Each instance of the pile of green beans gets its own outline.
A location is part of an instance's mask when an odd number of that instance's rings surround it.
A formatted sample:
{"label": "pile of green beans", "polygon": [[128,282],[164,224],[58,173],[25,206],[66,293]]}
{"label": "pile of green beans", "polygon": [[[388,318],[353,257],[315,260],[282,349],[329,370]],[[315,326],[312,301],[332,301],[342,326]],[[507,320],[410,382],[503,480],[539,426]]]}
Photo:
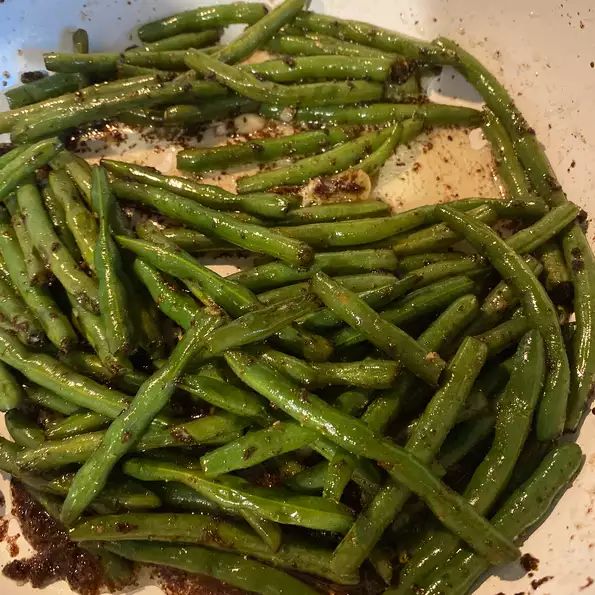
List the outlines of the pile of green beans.
{"label": "pile of green beans", "polygon": [[[311,13],[307,0],[284,0],[270,10],[260,3],[242,2],[204,6],[140,26],[140,45],[121,52],[90,53],[87,32],[73,33],[73,51],[44,54],[49,76],[7,91],[10,110],[0,114],[0,133],[10,133],[13,146],[0,157],[0,403],[9,439],[0,438],[0,465],[89,553],[99,557],[107,579],[131,580],[130,562],[163,565],[210,577],[242,591],[267,595],[308,595],[343,588],[390,595],[467,593],[492,566],[517,560],[526,531],[540,522],[583,465],[583,453],[564,433],[578,430],[595,384],[595,258],[582,226],[579,207],[567,200],[539,143],[505,89],[476,59],[450,40],[421,41],[368,24]],[[468,197],[453,203],[397,210],[374,196],[376,175],[398,150],[433,127],[481,127],[492,148],[505,198]],[[155,135],[201,130],[224,120],[231,128],[249,115],[261,128],[220,145],[186,148],[177,153],[178,176],[111,158],[92,166],[63,143],[72,132],[105,121],[152,128]],[[421,76],[447,66],[459,70],[485,99],[484,110],[432,103],[424,94]],[[202,182],[205,172],[232,174],[234,191]],[[239,269],[225,277],[209,265],[221,255],[232,256]],[[234,40],[221,43],[226,26],[247,25]],[[363,580],[362,565],[379,576]],[[261,49],[270,59],[250,60]]]}

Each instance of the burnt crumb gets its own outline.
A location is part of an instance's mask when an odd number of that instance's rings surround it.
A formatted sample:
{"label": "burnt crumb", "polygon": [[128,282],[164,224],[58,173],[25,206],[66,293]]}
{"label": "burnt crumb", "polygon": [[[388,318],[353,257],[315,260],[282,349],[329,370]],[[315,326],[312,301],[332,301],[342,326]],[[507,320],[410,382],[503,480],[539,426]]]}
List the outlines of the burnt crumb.
{"label": "burnt crumb", "polygon": [[30,558],[12,561],[3,568],[3,574],[10,579],[20,582],[30,582],[33,587],[38,588],[59,580],[66,580],[72,590],[83,595],[98,595],[105,582],[99,561],[93,556],[70,541],[64,528],[56,521],[18,484],[12,483],[13,508],[12,512],[19,522],[23,535],[37,552]]}
{"label": "burnt crumb", "polygon": [[313,189],[314,193],[323,198],[327,198],[337,193],[358,194],[364,189],[357,181],[354,175],[343,175],[335,178],[320,178],[316,183]]}
{"label": "burnt crumb", "polygon": [[2,491],[0,491],[0,508],[4,507],[5,505],[5,499],[4,495]]}
{"label": "burnt crumb", "polygon": [[8,551],[11,558],[15,558],[19,553],[19,547],[17,542],[21,535],[17,533],[16,535],[6,537],[6,540]]}
{"label": "burnt crumb", "polygon": [[128,533],[138,528],[138,526],[130,523],[124,522],[118,522],[115,527],[117,532],[122,533]]}
{"label": "burnt crumb", "polygon": [[539,560],[533,556],[529,553],[525,553],[520,559],[520,563],[523,568],[526,572],[538,570]]}
{"label": "burnt crumb", "polygon": [[22,84],[27,84],[47,77],[48,73],[44,71],[25,71],[20,76],[20,80]]}
{"label": "burnt crumb", "polygon": [[536,579],[531,581],[531,585],[534,590],[536,590],[542,585],[555,577],[552,576],[546,576],[540,579]]}
{"label": "burnt crumb", "polygon": [[132,436],[131,432],[127,431],[122,434],[121,441],[123,444],[128,442],[131,440]]}
{"label": "burnt crumb", "polygon": [[4,519],[0,520],[0,541],[4,541],[7,535],[9,524],[9,520],[7,519]]}
{"label": "burnt crumb", "polygon": [[246,448],[243,452],[242,457],[244,461],[249,460],[257,449],[255,448],[257,447],[251,446],[253,447]]}
{"label": "burnt crumb", "polygon": [[1,156],[7,153],[13,149],[14,145],[11,143],[0,143],[0,156]]}
{"label": "burnt crumb", "polygon": [[595,582],[593,578],[587,576],[585,585],[584,585],[579,588],[581,591],[586,589],[588,588]]}

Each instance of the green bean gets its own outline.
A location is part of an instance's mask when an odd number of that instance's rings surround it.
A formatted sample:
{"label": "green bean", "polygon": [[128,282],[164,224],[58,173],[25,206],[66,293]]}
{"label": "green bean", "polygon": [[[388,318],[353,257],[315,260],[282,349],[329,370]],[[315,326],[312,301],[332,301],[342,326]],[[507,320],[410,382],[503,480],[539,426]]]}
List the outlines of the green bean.
{"label": "green bean", "polygon": [[8,279],[2,274],[0,274],[0,327],[17,335],[22,343],[32,346],[39,346],[45,341],[45,335],[43,329],[36,318],[13,288]]}
{"label": "green bean", "polygon": [[22,373],[25,377],[74,405],[112,417],[116,417],[126,407],[128,402],[125,395],[101,385],[73,371],[58,360],[46,354],[31,352],[7,332],[0,330],[0,360]]}
{"label": "green bean", "polygon": [[285,237],[280,234],[262,227],[241,222],[227,214],[215,211],[207,207],[201,206],[192,200],[154,187],[116,180],[111,183],[112,189],[119,198],[133,201],[153,207],[163,214],[180,221],[206,234],[232,243],[246,249],[271,255],[296,266],[306,266],[313,260],[313,251],[305,243]]}
{"label": "green bean", "polygon": [[389,130],[366,133],[354,140],[346,142],[321,154],[299,160],[287,167],[283,167],[241,178],[237,180],[237,189],[240,194],[250,192],[261,191],[279,186],[303,184],[312,178],[322,175],[329,175],[338,173],[357,165],[359,161],[382,144],[388,136]]}
{"label": "green bean", "polygon": [[94,97],[110,94],[117,90],[138,88],[147,82],[153,80],[154,76],[147,76],[142,76],[119,81],[98,84],[89,86],[72,93],[68,93],[60,96],[44,100],[34,104],[11,110],[0,115],[0,131],[5,132],[10,132],[14,125],[26,118],[30,117],[34,114],[40,115],[48,110],[53,110],[57,108],[83,101],[90,100]]}
{"label": "green bean", "polygon": [[67,526],[71,525],[89,505],[106,483],[108,476],[121,457],[125,455],[150,425],[153,419],[166,404],[174,391],[177,379],[202,346],[201,342],[208,336],[219,322],[216,317],[206,316],[201,320],[195,319],[195,324],[185,334],[183,339],[176,347],[165,365],[148,379],[141,387],[127,409],[116,418],[105,433],[98,447],[77,473],[70,488],[61,513],[61,519]]}
{"label": "green bean", "polygon": [[[466,331],[467,335],[476,335],[480,333],[485,333],[501,322],[512,310],[518,303],[520,298],[516,294],[511,286],[504,281],[500,281],[490,292],[485,298],[481,306],[479,315]],[[526,257],[526,261],[536,277],[540,275],[542,268],[541,264],[535,259],[531,257]]]}
{"label": "green bean", "polygon": [[147,51],[166,51],[196,48],[194,49],[203,48],[217,42],[221,35],[221,29],[220,28],[208,29],[203,31],[183,33],[176,35],[168,36],[160,40],[149,43],[145,43],[140,49]]}
{"label": "green bean", "polygon": [[571,342],[571,385],[566,424],[566,430],[575,431],[580,423],[585,406],[589,399],[595,379],[595,363],[591,345],[595,312],[593,306],[593,288],[595,288],[595,260],[587,239],[576,223],[563,239],[563,246],[566,263],[572,279],[574,290],[574,304],[577,327]]}
{"label": "green bean", "polygon": [[487,107],[484,111],[484,118],[483,131],[484,135],[490,143],[496,160],[496,165],[499,176],[502,179],[508,195],[512,198],[516,198],[521,199],[529,195],[529,188],[525,173],[515,153],[511,140],[501,122]]}
{"label": "green bean", "polygon": [[246,58],[255,50],[263,45],[285,25],[293,20],[296,15],[306,5],[306,0],[285,0],[246,29],[233,41],[217,50],[213,55],[225,63],[236,63]]}
{"label": "green bean", "polygon": [[308,131],[275,138],[250,140],[243,143],[238,143],[210,148],[196,148],[180,151],[177,155],[177,169],[197,172],[229,168],[231,163],[233,166],[251,162],[264,163],[277,160],[286,156],[298,157],[318,153],[328,146],[343,142],[350,137],[342,128],[335,128],[318,131]]}
{"label": "green bean", "polygon": [[328,461],[322,461],[306,469],[286,480],[285,485],[291,489],[301,493],[306,492],[305,493],[322,491],[324,485],[328,467]]}
{"label": "green bean", "polygon": [[75,52],[84,53],[89,53],[89,39],[88,34],[86,30],[81,28],[77,28],[72,34],[73,48]]}
{"label": "green bean", "polygon": [[66,438],[71,436],[104,429],[111,422],[108,417],[92,412],[84,412],[80,413],[75,413],[66,418],[49,422],[46,425],[46,435],[48,439],[53,440]]}
{"label": "green bean", "polygon": [[552,298],[555,303],[566,303],[570,301],[572,297],[573,288],[570,274],[565,262],[564,255],[560,246],[556,241],[552,240],[540,247],[537,253],[543,267],[544,273],[544,284],[548,293]]}
{"label": "green bean", "polygon": [[67,351],[78,341],[74,330],[70,324],[67,317],[63,314],[48,292],[30,282],[23,255],[14,233],[9,225],[0,222],[0,253],[4,259],[13,284],[23,300],[33,313],[43,328],[50,341],[60,350]]}
{"label": "green bean", "polygon": [[81,201],[71,179],[64,170],[50,172],[49,179],[50,187],[53,195],[62,207],[66,223],[87,266],[93,271],[95,270],[95,262],[94,251],[98,233],[98,226],[92,214]]}
{"label": "green bean", "polygon": [[416,375],[431,384],[435,385],[445,364],[437,354],[430,355],[417,344],[412,338],[397,327],[383,319],[369,306],[355,294],[342,287],[323,273],[317,273],[312,279],[312,290],[333,312],[387,354],[398,359]]}
{"label": "green bean", "polygon": [[11,221],[15,236],[22,252],[27,274],[29,281],[35,285],[44,285],[48,280],[48,273],[43,263],[35,250],[32,240],[27,231],[25,223],[17,204],[15,196],[11,196],[6,199],[5,203],[11,216]]}
{"label": "green bean", "polygon": [[[466,339],[448,367],[449,375],[431,401],[415,425],[414,429],[404,448],[425,464],[429,464],[437,454],[458,416],[485,361],[486,349],[474,339]],[[373,500],[357,519],[347,535],[334,552],[332,563],[332,568],[345,567],[354,571],[365,560],[387,527],[405,503],[410,491],[389,481],[376,495]]]}
{"label": "green bean", "polygon": [[345,532],[352,521],[351,512],[343,505],[333,504],[321,498],[306,496],[298,496],[277,488],[263,488],[253,487],[248,483],[233,476],[220,477],[216,480],[210,479],[199,471],[189,470],[179,466],[149,459],[130,459],[124,465],[123,470],[132,477],[146,481],[178,481],[186,484],[205,496],[213,500],[223,508],[238,511],[251,511],[267,519],[279,523],[302,526],[317,529]]}
{"label": "green bean", "polygon": [[2,176],[0,182],[0,199],[6,198],[22,181],[26,179],[39,168],[45,166],[62,148],[61,142],[55,138],[49,138],[32,144],[18,154],[1,169]]}
{"label": "green bean", "polygon": [[110,191],[105,170],[99,166],[94,166],[92,173],[92,198],[99,216],[99,230],[94,251],[95,259],[95,268],[98,280],[98,294],[100,306],[101,316],[105,326],[105,332],[109,351],[115,355],[127,353],[131,350],[132,325],[127,313],[129,297],[122,279],[123,274],[121,257],[111,234],[111,222],[115,205],[114,198]]}
{"label": "green bean", "polygon": [[0,362],[0,410],[5,412],[18,407],[22,403],[24,395],[23,389],[22,387],[13,376],[9,369],[4,363]]}
{"label": "green bean", "polygon": [[197,51],[189,51],[185,59],[187,65],[194,70],[205,76],[212,75],[216,81],[240,95],[259,102],[270,103],[274,105],[330,105],[380,100],[385,97],[387,91],[381,83],[362,81],[308,83],[299,85],[282,85],[274,82],[261,80],[247,71],[225,64],[217,59]]}
{"label": "green bean", "polygon": [[75,91],[84,87],[88,84],[86,77],[80,73],[59,73],[54,75],[44,77],[40,79],[11,89],[4,93],[7,98],[11,109],[16,109],[33,104],[68,93]]}
{"label": "green bean", "polygon": [[[379,273],[367,273],[363,274],[359,274],[339,276],[335,279],[349,289],[358,293],[381,288],[385,288],[390,285],[396,284],[397,280],[394,275]],[[284,300],[299,295],[302,291],[307,290],[309,286],[308,282],[302,282],[300,283],[295,283],[264,292],[258,294],[258,299],[265,304],[269,304]],[[404,294],[410,289],[409,281],[404,281],[400,280],[399,285],[404,287]]]}
{"label": "green bean", "polygon": [[520,253],[528,253],[532,252],[557,235],[575,219],[579,212],[579,208],[573,204],[568,202],[554,208],[542,218],[530,226],[519,231],[507,240],[507,243],[511,248]]}
{"label": "green bean", "polygon": [[[168,545],[138,541],[136,542],[113,542],[106,546],[108,550],[126,558],[139,562],[169,566],[192,573],[210,576],[223,581],[229,585],[264,595],[272,595],[285,592],[289,595],[315,595],[316,591],[300,581],[283,572],[247,559],[241,556],[225,552],[216,552],[197,546],[187,545],[182,548],[176,545]],[[266,575],[266,582],[261,578]]]}
{"label": "green bean", "polygon": [[258,3],[233,2],[224,5],[212,6],[206,6],[176,14],[141,26],[138,31],[139,38],[144,42],[151,42],[174,36],[181,33],[200,31],[207,29],[223,27],[235,23],[244,23],[251,24],[256,22],[267,14],[266,6]]}
{"label": "green bean", "polygon": [[135,273],[149,291],[153,299],[161,311],[169,318],[184,329],[188,329],[191,325],[194,318],[199,310],[197,302],[189,295],[183,292],[174,284],[172,280],[166,278],[154,268],[142,260],[137,258],[134,262],[133,269]]}
{"label": "green bean", "polygon": [[[341,412],[252,357],[232,351],[226,353],[225,358],[234,371],[246,384],[259,392],[299,422],[344,447],[347,451],[383,462],[383,466],[392,477],[422,498],[445,525],[466,541],[473,543],[472,547],[494,561],[508,559],[517,554],[516,549],[493,530],[490,524],[476,514],[462,498],[450,490],[435,477],[431,471],[406,451],[375,435],[364,423]],[[490,535],[489,541],[485,536]]]}
{"label": "green bean", "polygon": [[374,217],[380,217],[387,214],[390,209],[389,205],[383,201],[375,200],[367,201],[344,202],[316,205],[298,208],[292,210],[282,220],[283,225],[301,225],[311,223],[316,223],[333,222]]}
{"label": "green bean", "polygon": [[[211,415],[166,428],[152,428],[132,447],[135,452],[145,452],[166,447],[186,447],[193,444],[220,445],[236,438],[238,434],[247,424],[246,420],[233,415],[224,414]],[[40,472],[63,467],[72,464],[82,464],[89,458],[101,443],[105,432],[93,432],[76,435],[58,440],[47,441],[40,446],[22,451],[18,457],[18,465],[24,469]]]}
{"label": "green bean", "polygon": [[252,467],[277,456],[302,448],[310,443],[312,436],[311,431],[292,421],[287,422],[277,421],[267,428],[249,432],[242,437],[238,439],[211,451],[201,457],[201,466],[206,476],[213,477],[240,469]]}
{"label": "green bean", "polygon": [[483,333],[476,335],[476,338],[482,342],[487,346],[489,357],[493,357],[509,347],[516,344],[520,339],[530,328],[529,322],[519,309],[511,319],[504,322]]}
{"label": "green bean", "polygon": [[[328,55],[334,58],[343,56],[379,59],[383,59],[387,57],[387,53],[364,45],[343,41],[327,35],[311,35],[313,34],[295,35],[284,34],[273,37],[265,46],[268,50],[276,54],[293,56],[298,55],[309,56]],[[394,57],[389,52],[388,57]]]}
{"label": "green bean", "polygon": [[226,120],[231,118],[235,118],[241,114],[257,112],[259,104],[251,100],[234,96],[222,98],[198,105],[176,105],[168,107],[164,112],[162,126],[170,126],[193,127],[215,121]]}
{"label": "green bean", "polygon": [[[336,574],[330,570],[329,563],[331,552],[322,546],[314,546],[304,541],[293,538],[282,544],[279,550],[273,553],[246,527],[239,523],[204,515],[155,513],[145,514],[132,514],[95,517],[76,526],[70,533],[70,537],[77,542],[86,542],[90,540],[111,541],[126,541],[138,539],[202,544],[214,549],[236,551],[279,566],[317,575],[341,584],[351,584],[357,582],[357,578],[342,573]],[[131,530],[127,532],[117,531],[122,522],[129,525]]]}
{"label": "green bean", "polygon": [[159,76],[154,76],[146,82],[132,89],[126,88],[106,93],[98,94],[84,101],[57,106],[52,112],[43,114],[36,111],[19,119],[13,128],[11,134],[12,141],[21,143],[29,142],[61,132],[69,128],[79,126],[99,119],[111,117],[133,108],[148,107],[159,103],[216,97],[226,94],[226,89],[219,84],[209,81],[197,81],[187,84],[171,82],[163,82]]}
{"label": "green bean", "polygon": [[485,276],[489,273],[490,269],[485,260],[480,256],[476,254],[472,254],[463,259],[445,261],[429,264],[418,269],[414,270],[407,274],[404,278],[414,277],[416,280],[414,287],[418,288],[425,287],[445,278],[457,275],[465,275],[471,278],[481,278]]}
{"label": "green bean", "polygon": [[498,272],[520,297],[523,308],[531,327],[538,329],[544,338],[548,359],[550,363],[544,387],[544,391],[538,411],[536,430],[540,440],[549,440],[557,436],[563,429],[569,390],[570,376],[569,364],[555,310],[545,290],[534,275],[529,266],[520,256],[489,227],[447,207],[438,207],[439,212],[446,222],[460,233],[477,249],[484,252]]}
{"label": "green bean", "polygon": [[111,351],[108,344],[106,331],[101,317],[85,310],[71,298],[70,299],[72,308],[71,315],[73,323],[79,332],[85,339],[93,349],[105,367],[109,370],[112,375],[118,375],[129,364],[123,356],[119,355],[114,355]]}
{"label": "green bean", "polygon": [[[470,320],[476,316],[478,308],[477,299],[474,295],[468,294],[455,299],[418,338],[418,343],[433,352],[440,352],[451,343],[454,338],[465,329]],[[410,399],[410,394],[418,384],[416,378],[408,372],[402,372],[394,389],[382,392],[368,407],[361,418],[372,429],[383,434],[391,422],[400,412],[406,399]]]}
{"label": "green bean", "polygon": [[322,271],[332,275],[343,275],[382,270],[387,271],[395,271],[397,260],[391,250],[377,250],[355,250],[339,252],[331,252],[316,254],[313,262],[309,269],[297,269],[277,261],[258,266],[233,274],[229,278],[253,291],[259,292],[310,278],[318,271]]}
{"label": "green bean", "polygon": [[25,220],[27,230],[39,254],[48,265],[50,269],[67,291],[86,309],[90,311],[98,311],[97,287],[94,281],[82,272],[77,266],[67,249],[53,230],[51,222],[44,208],[37,188],[32,184],[25,184],[18,189],[17,198],[21,212]]}
{"label": "green bean", "polygon": [[[53,393],[40,387],[26,387],[26,395],[28,400],[41,407],[67,416],[82,411],[78,406],[72,404]],[[22,387],[18,387],[22,390]]]}
{"label": "green bean", "polygon": [[370,154],[358,164],[358,168],[371,175],[381,168],[384,164],[394,153],[398,145],[405,143],[411,140],[421,132],[423,127],[423,120],[409,120],[404,124],[398,123],[393,126],[390,135],[375,151]]}
{"label": "green bean", "polygon": [[[371,307],[375,309],[379,308],[388,304],[408,293],[415,286],[415,277],[408,277],[383,286],[358,293],[358,297]],[[343,321],[329,308],[325,308],[317,312],[308,315],[297,321],[302,325],[314,331],[323,332],[341,326]],[[341,278],[334,279],[349,290],[348,284],[343,283]]]}
{"label": "green bean", "polygon": [[190,198],[203,205],[220,210],[239,210],[250,214],[273,219],[281,218],[292,208],[299,205],[301,200],[291,195],[281,195],[270,193],[257,193],[246,195],[235,195],[215,186],[200,184],[190,179],[172,176],[164,176],[153,169],[127,163],[103,159],[102,163],[110,172],[119,177],[126,178],[142,183],[171,191],[183,197]]}
{"label": "green bean", "polygon": [[387,52],[393,52],[401,55],[408,59],[414,60],[427,64],[439,64],[448,63],[454,59],[453,52],[437,46],[433,43],[420,40],[360,21],[341,19],[335,17],[304,11],[297,16],[293,23],[294,27],[303,30],[332,36],[342,40],[363,44]]}
{"label": "green bean", "polygon": [[[572,443],[563,443],[551,451],[528,480],[509,497],[493,518],[493,522],[504,534],[517,541],[531,528],[538,525],[548,514],[553,504],[559,497],[562,492],[570,483],[582,465],[584,458],[579,446]],[[485,559],[470,552],[466,548],[462,548],[450,559],[447,566],[440,568],[436,574],[428,578],[428,583],[425,590],[430,595],[441,593],[452,593],[462,594],[468,592],[471,587],[490,566]],[[537,507],[534,502],[540,502]]]}
{"label": "green bean", "polygon": [[[419,118],[428,126],[442,126],[455,125],[470,126],[475,125],[481,121],[481,112],[471,108],[430,103],[424,104],[375,103],[368,106],[348,107],[327,106],[319,107],[301,107],[294,112],[294,120],[299,123],[320,124],[360,124],[364,122],[369,125],[385,125],[390,122]],[[278,111],[271,111],[267,106],[261,109],[262,114],[271,117]]]}
{"label": "green bean", "polygon": [[377,360],[369,358],[359,362],[333,363],[308,363],[277,351],[268,349],[260,354],[265,362],[307,388],[319,388],[331,385],[341,385],[357,387],[367,389],[379,389],[391,387],[395,379],[398,371],[398,366],[394,361]]}
{"label": "green bean", "polygon": [[[13,148],[0,155],[0,170],[18,157],[20,157],[24,152],[28,150],[28,146],[17,146]],[[2,112],[5,113],[11,113],[10,112]]]}
{"label": "green bean", "polygon": [[416,254],[401,257],[398,262],[397,271],[402,274],[406,274],[431,264],[442,262],[450,261],[465,260],[469,258],[469,255],[461,252],[431,252]]}
{"label": "green bean", "polygon": [[8,433],[17,445],[24,447],[36,447],[45,441],[46,437],[44,432],[34,421],[17,409],[11,409],[4,414],[4,419]]}
{"label": "green bean", "polygon": [[193,254],[208,252],[224,253],[231,252],[241,252],[239,248],[231,244],[217,240],[212,240],[205,235],[194,230],[181,227],[163,227],[151,219],[137,225],[135,229],[140,239],[149,240],[156,231],[171,242],[183,249]]}
{"label": "green bean", "polygon": [[[528,435],[534,411],[540,395],[545,373],[545,363],[543,342],[537,331],[531,331],[523,339],[514,358],[513,370],[505,390],[498,398],[496,405],[495,437],[490,450],[484,459],[476,469],[463,494],[480,514],[488,513],[508,483],[511,475]],[[399,586],[403,593],[422,577],[433,569],[442,567],[457,550],[458,540],[449,533],[440,530],[430,532],[422,541],[404,568],[400,577]]]}
{"label": "green bean", "polygon": [[[68,226],[64,209],[62,205],[58,200],[51,188],[49,184],[42,188],[42,196],[43,204],[47,212],[56,233],[73,258],[78,262],[82,261],[82,256],[73,235]],[[45,270],[45,266],[37,252],[34,252]],[[23,224],[25,231],[27,231],[24,219]],[[50,271],[47,271],[48,276]]]}
{"label": "green bean", "polygon": [[366,79],[378,82],[395,81],[402,82],[408,73],[408,65],[401,60],[393,57],[359,57],[343,55],[313,55],[315,56],[300,57],[292,59],[277,59],[254,64],[250,64],[243,67],[256,76],[279,83],[289,83],[324,79],[339,80]]}

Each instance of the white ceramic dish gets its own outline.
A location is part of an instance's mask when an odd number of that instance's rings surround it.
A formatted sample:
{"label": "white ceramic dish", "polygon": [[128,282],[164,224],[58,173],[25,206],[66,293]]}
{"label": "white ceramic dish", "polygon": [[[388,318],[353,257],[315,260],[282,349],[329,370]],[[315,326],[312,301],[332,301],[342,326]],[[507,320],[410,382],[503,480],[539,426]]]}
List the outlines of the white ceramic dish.
{"label": "white ceramic dish", "polygon": [[[493,69],[510,90],[544,145],[568,195],[591,214],[595,213],[595,121],[592,110],[595,98],[595,8],[591,0],[503,0],[481,4],[470,0],[314,0],[313,9],[343,17],[360,19],[425,38],[443,35],[456,39]],[[68,32],[82,26],[89,31],[93,51],[119,50],[130,44],[132,31],[140,23],[217,0],[3,0],[0,4],[0,78],[9,86],[17,83],[20,72],[42,67],[41,52],[58,48],[70,50]],[[578,440],[588,457],[583,471],[559,503],[551,516],[528,541],[523,549],[540,560],[539,568],[533,577],[526,576],[517,564],[499,570],[476,591],[482,595],[518,595],[531,593],[538,588],[540,595],[573,595],[595,589],[595,506],[595,416],[588,415]],[[449,195],[445,183],[438,187],[410,184],[399,187],[409,205],[420,202],[433,202]],[[443,92],[471,100],[477,100],[469,88],[448,76],[439,83]],[[0,575],[0,592],[17,595],[39,593],[28,586],[19,586]],[[486,161],[480,154],[470,152],[471,157],[449,164],[472,171],[474,159]],[[63,582],[46,587],[44,594],[55,595],[69,592]],[[171,154],[152,155],[152,165],[163,165]],[[132,589],[145,595],[161,593],[155,586]],[[7,549],[0,545],[0,565],[10,560]],[[8,535],[18,534],[18,526],[11,520]],[[530,581],[551,577],[541,585]],[[7,494],[7,482],[3,480],[0,487]],[[468,176],[462,169],[459,182]]]}

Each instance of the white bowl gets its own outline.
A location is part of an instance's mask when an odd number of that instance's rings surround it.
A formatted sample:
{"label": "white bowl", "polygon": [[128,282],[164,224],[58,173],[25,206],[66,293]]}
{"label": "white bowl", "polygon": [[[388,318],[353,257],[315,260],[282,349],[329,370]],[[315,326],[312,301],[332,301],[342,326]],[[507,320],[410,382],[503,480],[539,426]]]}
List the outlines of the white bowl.
{"label": "white bowl", "polygon": [[[595,101],[595,8],[591,0],[503,0],[485,3],[469,0],[313,0],[312,9],[329,14],[362,20],[428,39],[441,35],[452,37],[484,61],[507,86],[543,144],[569,197],[591,213],[595,212],[595,119],[592,114]],[[42,67],[41,52],[58,49],[70,51],[69,32],[81,26],[89,31],[92,51],[116,51],[130,45],[135,27],[139,24],[202,4],[214,4],[216,0],[4,0],[0,7],[0,71],[8,86],[16,84],[21,72]],[[531,593],[538,587],[540,595],[572,595],[590,592],[589,586],[595,576],[595,416],[588,415],[578,440],[587,457],[584,469],[544,524],[529,538],[523,548],[541,561],[534,577],[525,576],[518,563],[500,569],[476,591],[482,595]],[[0,575],[0,591],[8,594],[27,595],[39,592],[27,585],[19,586]],[[50,595],[66,593],[64,582],[47,587],[44,592]],[[143,595],[162,593],[156,586],[138,588]],[[6,549],[0,548],[0,565],[10,560]],[[532,587],[531,580],[552,577],[540,586]],[[12,520],[8,534],[18,533],[18,526]],[[456,92],[469,92],[456,83]],[[2,481],[2,491],[7,494],[7,482]]]}

